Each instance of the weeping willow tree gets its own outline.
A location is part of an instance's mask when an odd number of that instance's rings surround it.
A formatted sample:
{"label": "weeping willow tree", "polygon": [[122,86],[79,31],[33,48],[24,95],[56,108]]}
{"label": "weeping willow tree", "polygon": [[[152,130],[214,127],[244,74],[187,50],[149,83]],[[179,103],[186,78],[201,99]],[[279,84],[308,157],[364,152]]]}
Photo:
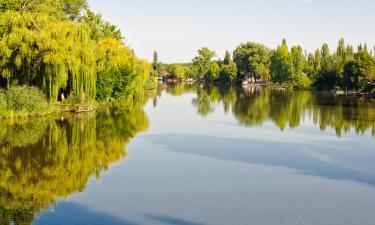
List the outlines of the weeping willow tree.
{"label": "weeping willow tree", "polygon": [[1,75],[7,82],[7,86],[12,85],[34,85],[40,87],[50,99],[56,99],[60,89],[69,87],[74,94],[80,96],[90,98],[95,97],[96,74],[96,43],[90,37],[90,31],[87,26],[83,24],[79,24],[69,21],[60,21],[55,18],[45,14],[25,13],[14,12],[8,11],[0,16],[0,22],[4,29],[4,33],[0,41],[0,61]]}
{"label": "weeping willow tree", "polygon": [[100,100],[111,100],[115,102],[127,103],[141,96],[144,83],[148,79],[150,72],[150,66],[148,62],[138,59],[134,53],[122,42],[123,38],[118,28],[102,20],[101,16],[90,11],[85,0],[0,0],[0,85],[5,88],[18,85],[38,86],[51,101],[56,101],[60,92],[76,97],[80,101]]}

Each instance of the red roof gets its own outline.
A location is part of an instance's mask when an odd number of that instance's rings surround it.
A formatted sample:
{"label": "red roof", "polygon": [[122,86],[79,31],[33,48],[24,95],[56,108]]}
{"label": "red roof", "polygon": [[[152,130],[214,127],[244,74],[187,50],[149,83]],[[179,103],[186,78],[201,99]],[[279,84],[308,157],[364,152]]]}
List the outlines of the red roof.
{"label": "red roof", "polygon": [[167,76],[170,75],[168,71],[164,70],[162,73],[163,76]]}

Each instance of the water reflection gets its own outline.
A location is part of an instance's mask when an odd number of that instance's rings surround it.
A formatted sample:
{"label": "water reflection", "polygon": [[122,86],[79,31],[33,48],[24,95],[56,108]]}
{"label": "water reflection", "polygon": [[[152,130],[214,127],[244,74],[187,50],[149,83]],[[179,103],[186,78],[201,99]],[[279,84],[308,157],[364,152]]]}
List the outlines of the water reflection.
{"label": "water reflection", "polygon": [[[66,115],[28,120],[0,122],[0,224],[32,224],[36,215],[41,214],[44,220],[41,224],[98,224],[102,223],[121,224],[146,224],[133,219],[138,216],[152,224],[202,224],[194,221],[210,221],[205,213],[200,219],[193,216],[196,212],[191,208],[178,208],[178,203],[189,200],[197,206],[207,202],[206,208],[219,213],[222,208],[216,208],[217,204],[234,208],[240,221],[247,221],[251,214],[252,208],[248,205],[257,200],[257,207],[267,209],[278,206],[268,204],[273,196],[266,192],[257,192],[248,188],[263,182],[263,187],[283,185],[293,180],[298,188],[301,177],[290,173],[285,181],[271,178],[257,180],[254,174],[263,171],[264,166],[277,168],[275,177],[279,177],[279,168],[290,169],[307,179],[311,176],[337,181],[344,181],[375,187],[375,174],[373,138],[366,136],[362,137],[352,134],[347,138],[325,138],[326,133],[314,135],[310,132],[302,133],[310,128],[310,123],[323,129],[334,128],[338,136],[353,130],[358,134],[371,132],[374,136],[375,115],[374,104],[367,100],[334,96],[329,94],[265,89],[248,89],[225,87],[186,85],[160,86],[159,95],[164,91],[177,97],[189,92],[188,98],[166,98],[161,101],[160,107],[149,113],[154,122],[149,134],[141,137],[147,141],[136,145],[138,153],[143,151],[147,157],[123,169],[137,174],[125,177],[112,177],[122,182],[113,184],[107,183],[100,190],[108,200],[98,203],[99,210],[90,209],[86,206],[97,198],[85,204],[59,203],[53,216],[42,211],[55,207],[57,201],[68,197],[75,193],[84,191],[91,176],[99,178],[112,164],[126,157],[125,147],[137,133],[148,128],[149,123],[146,115],[141,109],[122,112],[108,111],[76,116]],[[247,129],[236,126],[230,127],[197,118],[194,111],[204,118],[220,109],[233,116],[243,126],[262,126],[261,128]],[[278,128],[257,135],[268,121]],[[292,197],[279,195],[283,199],[294,214]],[[335,190],[343,184],[335,182],[329,195],[340,196]],[[315,194],[314,199],[318,199],[319,208],[326,210],[323,198]],[[215,217],[213,224],[230,216],[220,212],[220,216]],[[155,158],[157,163],[150,174],[149,165]],[[307,186],[303,186],[304,197],[310,197]],[[353,203],[370,205],[363,209],[372,209],[371,205],[358,200]],[[192,112],[181,113],[180,109],[191,109],[190,102],[193,106]],[[212,132],[213,130],[231,133],[227,136]],[[265,217],[280,212],[274,208]],[[287,127],[294,128],[301,127],[301,130],[289,131]],[[212,178],[212,171],[221,176]],[[311,207],[304,212],[312,212],[316,209]],[[154,98],[154,106],[158,105],[158,98]],[[195,190],[195,195],[189,195],[189,190]],[[117,209],[122,212],[106,214]],[[367,198],[367,193],[357,192]],[[218,118],[224,118],[220,110]],[[221,184],[225,189],[216,189]],[[228,116],[228,121],[232,122],[232,116]],[[117,196],[124,196],[125,202]],[[246,203],[235,205],[242,200]],[[205,199],[210,192],[211,198]],[[251,198],[252,194],[260,198]],[[266,136],[275,133],[273,137]],[[251,166],[249,170],[243,168]]]}
{"label": "water reflection", "polygon": [[35,215],[53,206],[57,200],[68,197],[74,193],[83,191],[90,177],[95,175],[98,180],[103,172],[107,170],[110,165],[126,156],[125,147],[131,138],[148,127],[148,120],[146,114],[140,110],[132,110],[134,111],[118,112],[109,111],[77,116],[68,115],[20,121],[2,121],[0,125],[0,224],[32,224]]}
{"label": "water reflection", "polygon": [[262,126],[265,122],[272,121],[281,131],[288,127],[293,128],[299,127],[303,121],[310,121],[322,130],[329,128],[333,128],[339,138],[343,133],[347,133],[354,129],[357,134],[363,134],[369,131],[375,136],[375,105],[373,100],[353,98],[353,97],[338,96],[328,93],[316,93],[309,91],[292,91],[263,88],[222,87],[201,85],[185,85],[161,86],[160,89],[164,89],[169,93],[173,95],[195,92],[197,96],[193,100],[192,105],[197,108],[197,113],[204,117],[214,112],[220,104],[226,113],[231,112],[239,123],[244,126]]}
{"label": "water reflection", "polygon": [[[174,133],[151,135],[144,136],[155,144],[162,145],[166,148],[171,151],[198,156],[219,159],[219,160],[262,165],[292,169],[300,174],[316,176],[336,180],[347,180],[369,185],[375,186],[375,166],[373,162],[375,154],[368,143],[353,140],[344,142],[346,144],[340,147],[336,141],[328,140],[323,140],[318,143],[295,143],[270,140],[263,140],[243,138],[232,138],[218,137],[206,135],[190,135]],[[361,149],[353,151],[357,147]]]}

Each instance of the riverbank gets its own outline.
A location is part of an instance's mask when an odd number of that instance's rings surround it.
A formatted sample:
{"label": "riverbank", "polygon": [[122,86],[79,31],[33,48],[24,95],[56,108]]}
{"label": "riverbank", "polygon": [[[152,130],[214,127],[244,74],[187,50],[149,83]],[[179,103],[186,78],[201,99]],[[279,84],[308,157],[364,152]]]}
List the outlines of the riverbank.
{"label": "riverbank", "polygon": [[314,87],[306,88],[299,88],[291,84],[275,83],[258,83],[240,82],[242,81],[234,82],[222,82],[216,81],[194,80],[169,79],[161,82],[159,79],[159,84],[172,85],[184,84],[195,85],[193,84],[200,85],[204,85],[227,86],[236,86],[241,87],[246,89],[253,88],[266,88],[282,90],[294,90],[298,91],[303,90],[309,91],[328,92],[338,96],[349,96],[359,98],[368,98],[375,99],[375,93],[366,92],[362,92],[354,90],[349,91],[337,90],[320,90]]}
{"label": "riverbank", "polygon": [[82,113],[91,112],[95,110],[94,106],[93,105],[75,104],[70,104],[60,103],[62,104],[58,104],[59,109],[60,107],[60,112],[65,112]]}
{"label": "riverbank", "polygon": [[192,85],[197,84],[202,85],[206,85],[227,86],[232,86],[253,87],[262,87],[266,88],[285,89],[294,89],[293,85],[287,84],[267,83],[252,83],[239,81],[237,82],[230,82],[210,81],[201,80],[189,79],[170,79],[160,80],[158,77],[159,84],[188,84]]}
{"label": "riverbank", "polygon": [[21,86],[13,87],[6,90],[0,88],[0,118],[12,118],[33,117],[46,115],[58,111],[58,108],[54,105],[48,102],[45,96],[42,91],[37,88],[33,87]]}

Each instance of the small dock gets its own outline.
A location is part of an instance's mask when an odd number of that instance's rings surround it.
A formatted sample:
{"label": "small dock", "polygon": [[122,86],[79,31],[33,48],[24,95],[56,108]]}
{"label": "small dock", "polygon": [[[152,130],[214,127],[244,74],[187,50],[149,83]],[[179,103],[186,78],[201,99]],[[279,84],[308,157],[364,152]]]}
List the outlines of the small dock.
{"label": "small dock", "polygon": [[61,104],[60,107],[60,112],[65,112],[80,113],[84,113],[93,112],[94,110],[94,109],[90,104],[90,106],[79,104]]}

